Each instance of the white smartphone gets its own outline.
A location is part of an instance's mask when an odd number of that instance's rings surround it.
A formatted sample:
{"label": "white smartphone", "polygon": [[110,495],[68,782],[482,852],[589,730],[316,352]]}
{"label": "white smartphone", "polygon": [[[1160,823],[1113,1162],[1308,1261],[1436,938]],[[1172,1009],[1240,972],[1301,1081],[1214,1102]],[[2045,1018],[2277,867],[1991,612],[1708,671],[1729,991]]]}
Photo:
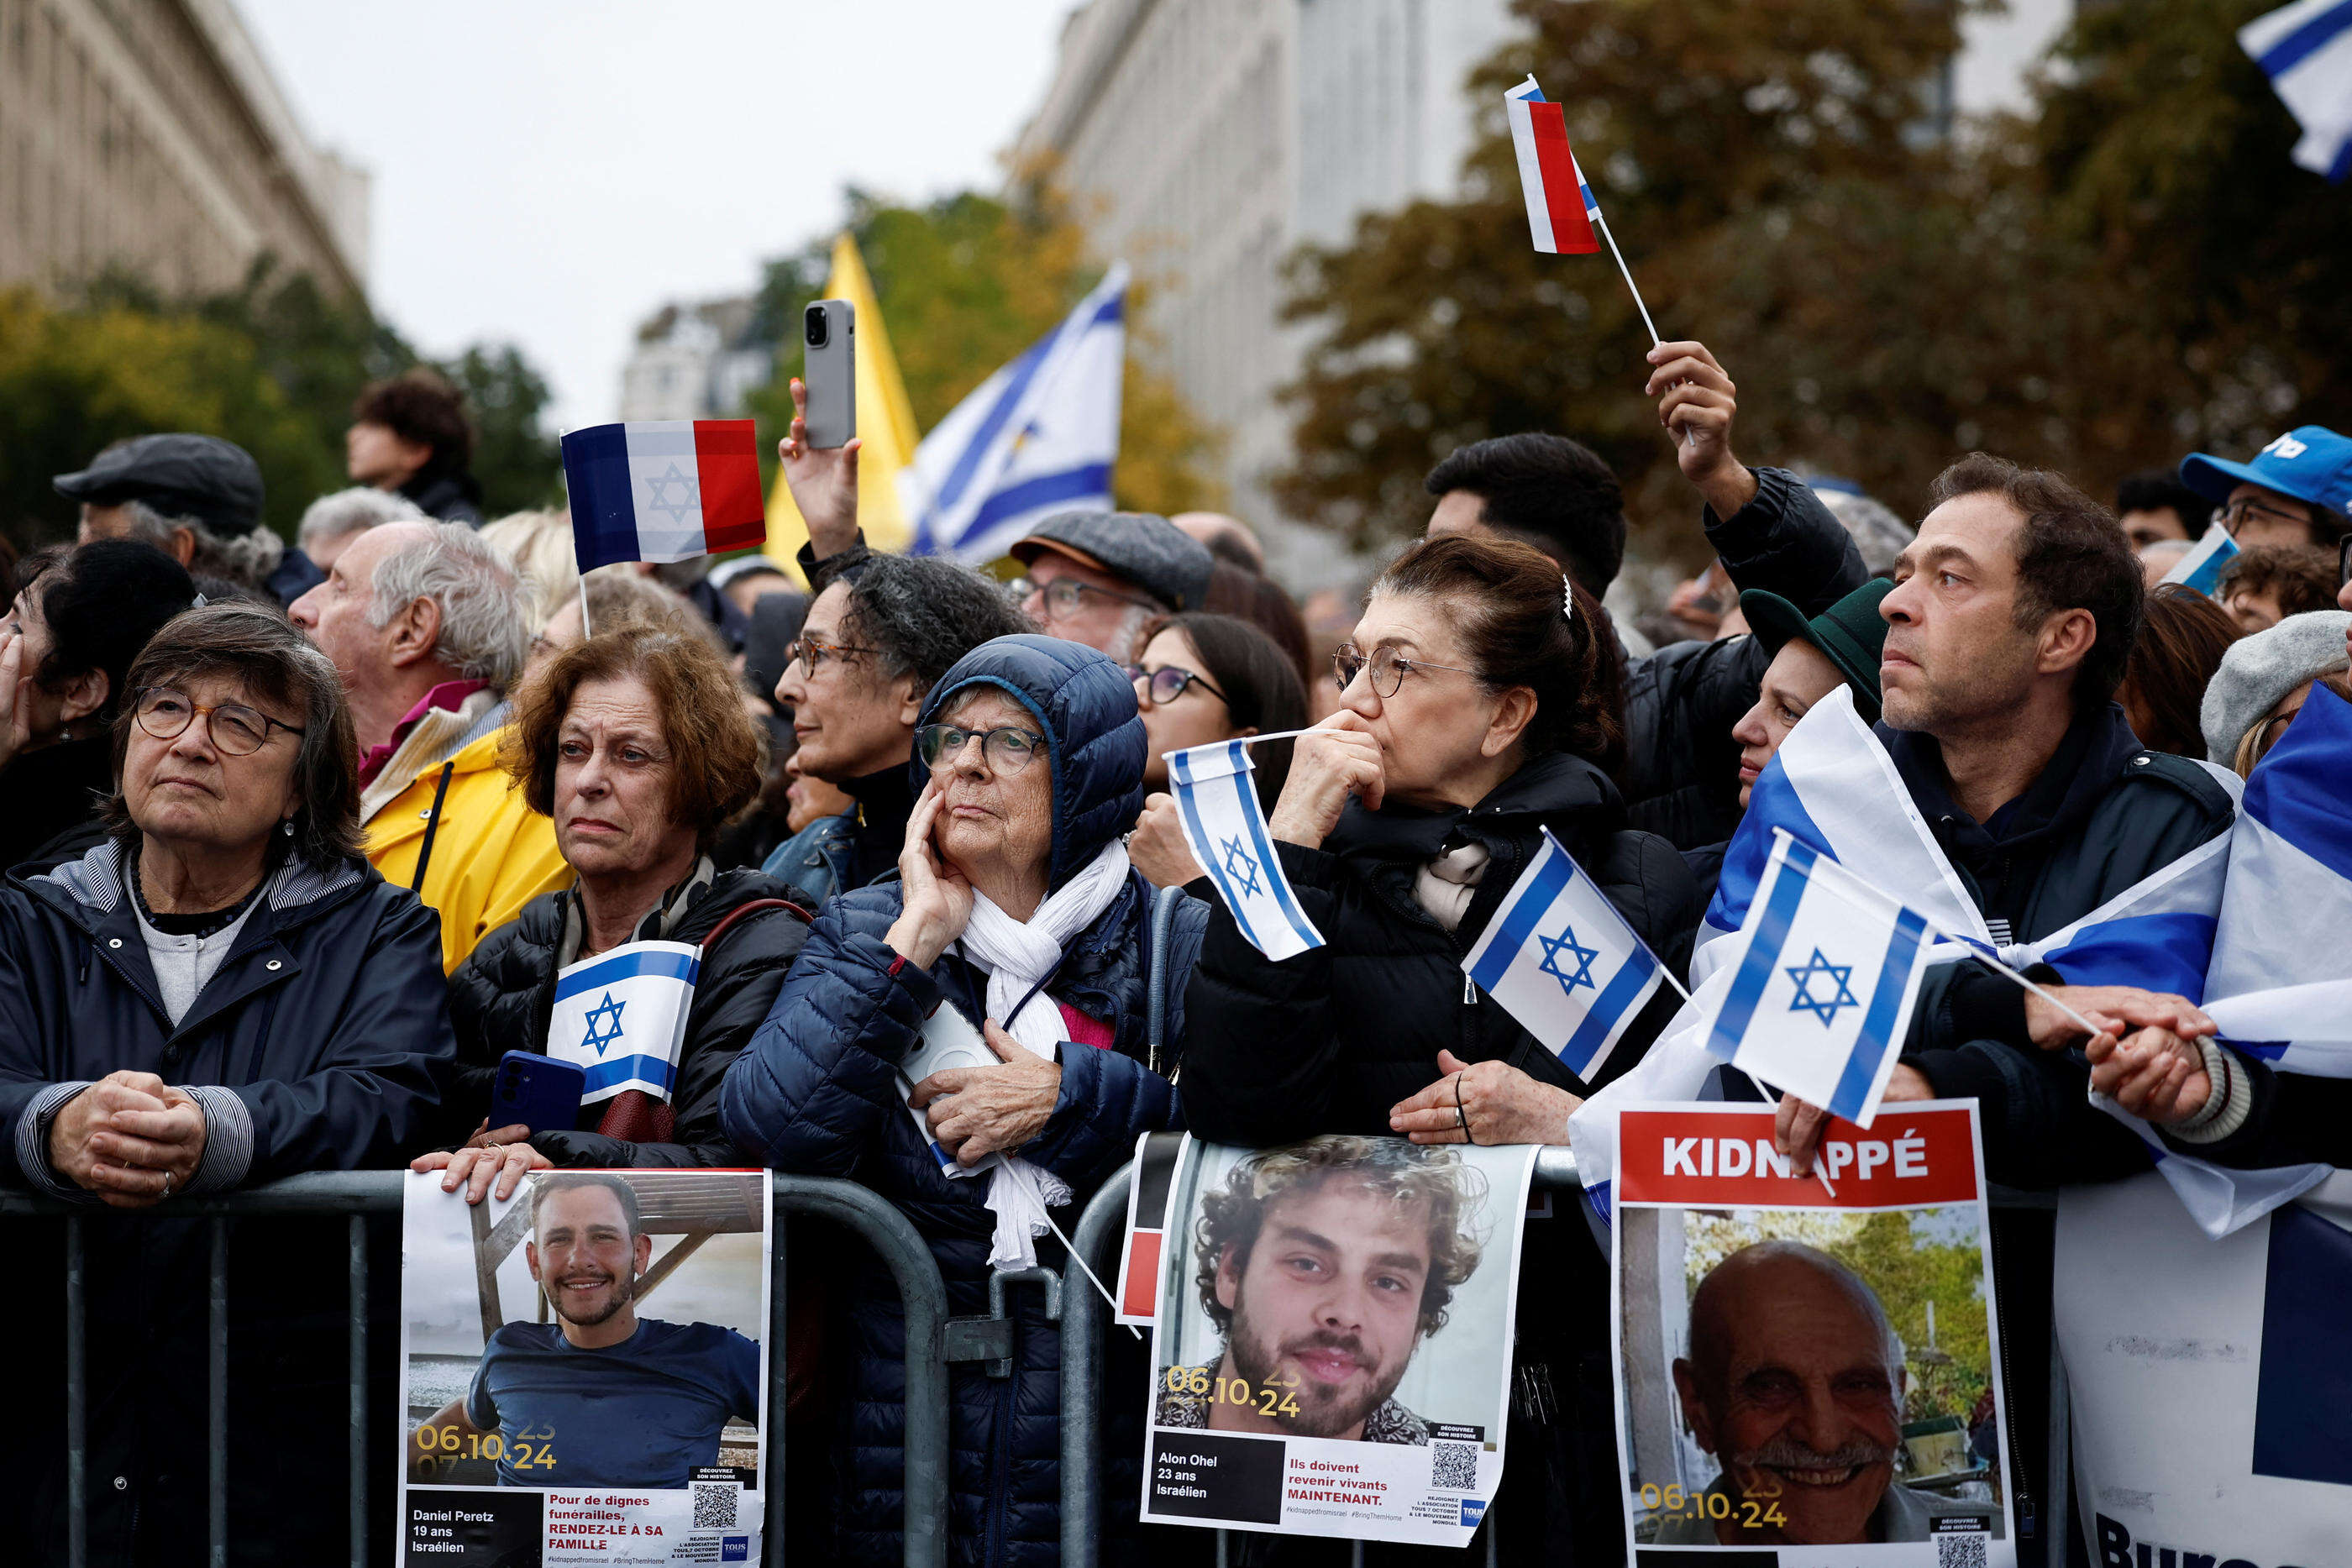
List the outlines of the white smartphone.
{"label": "white smartphone", "polygon": [[805,427],[810,446],[834,450],[846,444],[856,434],[854,353],[854,307],[845,299],[822,299],[810,303],[804,312],[804,364],[803,377],[806,391]]}
{"label": "white smartphone", "polygon": [[[943,1069],[997,1065],[1000,1060],[982,1036],[951,1003],[943,999],[926,1021],[919,1040],[902,1060],[898,1073],[901,1098],[910,1096],[916,1084]],[[965,1179],[994,1169],[1003,1156],[992,1153],[973,1166],[964,1167],[932,1140],[927,1114],[908,1104],[908,1112],[939,1162],[941,1174],[952,1179]]]}

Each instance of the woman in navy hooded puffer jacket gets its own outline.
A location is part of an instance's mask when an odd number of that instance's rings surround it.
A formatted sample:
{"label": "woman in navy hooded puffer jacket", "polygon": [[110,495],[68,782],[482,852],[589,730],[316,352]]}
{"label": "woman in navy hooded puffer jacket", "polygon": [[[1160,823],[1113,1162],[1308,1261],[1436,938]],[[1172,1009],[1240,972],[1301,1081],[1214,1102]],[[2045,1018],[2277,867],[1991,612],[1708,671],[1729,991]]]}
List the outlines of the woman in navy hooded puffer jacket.
{"label": "woman in navy hooded puffer jacket", "polygon": [[[721,1091],[721,1123],[730,1138],[779,1171],[857,1179],[906,1213],[936,1254],[955,1314],[986,1313],[991,1267],[1056,1249],[1031,1204],[1081,1200],[1128,1159],[1139,1134],[1180,1124],[1172,1076],[1184,990],[1206,925],[1205,906],[1181,902],[1156,988],[1150,935],[1156,890],[1129,866],[1120,836],[1139,811],[1146,743],[1129,677],[1100,653],[1070,642],[1024,634],[989,641],[955,664],[929,693],[919,720],[913,813],[899,877],[851,892],[827,903],[766,1022],[729,1071]],[[1006,1292],[1015,1321],[1013,1375],[992,1379],[977,1363],[952,1367],[950,1538],[957,1563],[1025,1568],[1058,1561],[1059,1341],[1032,1287]],[[843,1288],[847,1297],[835,1554],[842,1562],[897,1563],[900,1551],[904,1325],[895,1284],[874,1257],[852,1246]],[[916,1086],[931,1134],[919,1132],[897,1075],[934,1011],[946,1006],[985,1032],[1003,1065],[942,1072]],[[932,1143],[970,1165],[996,1151],[1014,1157],[1011,1168],[950,1180]],[[1153,1051],[1146,1019],[1155,988],[1167,1007],[1161,1050]]]}

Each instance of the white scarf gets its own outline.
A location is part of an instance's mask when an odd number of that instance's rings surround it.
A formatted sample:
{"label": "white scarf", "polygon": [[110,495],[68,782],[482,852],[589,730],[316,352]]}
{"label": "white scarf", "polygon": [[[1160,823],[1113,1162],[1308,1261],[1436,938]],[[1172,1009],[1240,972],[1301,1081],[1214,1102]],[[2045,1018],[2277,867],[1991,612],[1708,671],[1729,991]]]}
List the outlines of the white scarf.
{"label": "white scarf", "polygon": [[[988,973],[984,1012],[1024,1048],[1049,1061],[1057,1060],[1066,1035],[1057,1004],[1036,988],[1059,967],[1067,944],[1092,925],[1117,896],[1127,881],[1130,862],[1124,843],[1114,839],[1095,859],[1044,900],[1028,922],[1018,921],[978,890],[961,941],[963,956]],[[1008,1155],[993,1170],[986,1203],[996,1218],[990,1262],[999,1270],[1028,1268],[1035,1264],[1034,1238],[1048,1229],[1047,1208],[1071,1201],[1071,1191],[1062,1179],[1031,1162]]]}

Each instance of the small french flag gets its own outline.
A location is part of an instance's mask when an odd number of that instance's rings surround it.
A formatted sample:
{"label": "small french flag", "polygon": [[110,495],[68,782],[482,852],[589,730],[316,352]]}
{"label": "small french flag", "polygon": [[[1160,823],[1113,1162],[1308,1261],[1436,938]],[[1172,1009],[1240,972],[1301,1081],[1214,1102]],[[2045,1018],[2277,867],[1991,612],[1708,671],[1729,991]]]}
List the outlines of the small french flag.
{"label": "small french flag", "polygon": [[645,422],[598,425],[570,432],[562,440],[578,566],[583,572],[617,561],[673,562],[708,554],[760,546],[765,540],[765,519],[752,420]]}
{"label": "small french flag", "polygon": [[1592,254],[1601,248],[1593,228],[1601,214],[1575,159],[1566,131],[1562,106],[1545,98],[1532,75],[1504,95],[1535,248],[1546,254]]}

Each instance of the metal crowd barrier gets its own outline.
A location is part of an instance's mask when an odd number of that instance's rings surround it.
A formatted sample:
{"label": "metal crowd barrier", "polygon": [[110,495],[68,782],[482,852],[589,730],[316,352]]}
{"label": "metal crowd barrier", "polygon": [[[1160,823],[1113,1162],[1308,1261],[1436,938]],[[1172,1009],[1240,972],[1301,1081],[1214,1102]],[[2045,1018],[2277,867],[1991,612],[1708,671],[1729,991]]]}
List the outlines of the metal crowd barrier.
{"label": "metal crowd barrier", "polygon": [[[1099,1429],[1103,1343],[1110,1310],[1073,1262],[1062,1293],[1061,1568],[1098,1568],[1101,1512]],[[2048,1464],[2037,1517],[2047,1568],[2062,1568],[2068,1556],[2063,1545],[2071,1529],[2068,1393],[2053,1331],[2049,1350]],[[1131,1164],[1117,1171],[1089,1200],[1071,1238],[1074,1250],[1108,1281],[1117,1268],[1132,1173]],[[1580,1195],[1582,1186],[1572,1153],[1567,1147],[1547,1146],[1538,1155],[1532,1185],[1538,1189]],[[1990,1202],[1994,1209],[2046,1210],[2055,1207],[2054,1194],[1995,1187]],[[1496,1537],[1491,1524],[1483,1531],[1487,1568],[1497,1563]],[[1220,1568],[1227,1562],[1226,1531],[1218,1531],[1215,1554]],[[1357,1542],[1353,1561],[1362,1563],[1362,1542]]]}
{"label": "metal crowd barrier", "polygon": [[[775,1568],[783,1562],[786,1265],[782,1217],[799,1213],[838,1223],[863,1237],[892,1271],[904,1308],[907,1343],[903,1559],[907,1568],[945,1568],[949,1429],[946,1291],[930,1249],[903,1215],[865,1187],[847,1181],[777,1175],[772,1181],[778,1223],[772,1261],[764,1563]],[[242,1192],[179,1199],[150,1213],[173,1219],[210,1220],[207,1526],[210,1563],[224,1568],[231,1562],[227,1534],[227,1236],[238,1218],[349,1216],[350,1547],[352,1568],[366,1568],[369,1555],[367,1217],[400,1213],[404,1179],[399,1171],[305,1174]],[[62,1217],[66,1220],[67,1396],[69,1568],[86,1568],[88,1559],[87,1333],[82,1207],[18,1192],[0,1192],[0,1218]]]}

